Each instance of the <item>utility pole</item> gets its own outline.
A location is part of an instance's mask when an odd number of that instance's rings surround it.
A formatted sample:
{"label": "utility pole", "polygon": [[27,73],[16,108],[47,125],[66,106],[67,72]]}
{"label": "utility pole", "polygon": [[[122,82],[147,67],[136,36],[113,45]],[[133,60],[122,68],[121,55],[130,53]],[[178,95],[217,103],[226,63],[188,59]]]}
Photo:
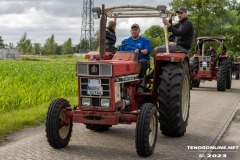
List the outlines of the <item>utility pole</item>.
{"label": "utility pole", "polygon": [[80,44],[81,42],[82,46],[80,46],[80,53],[87,53],[89,51],[93,50],[93,45],[94,27],[94,18],[93,14],[92,9],[94,6],[94,0],[83,0],[83,4],[82,19],[81,33]]}

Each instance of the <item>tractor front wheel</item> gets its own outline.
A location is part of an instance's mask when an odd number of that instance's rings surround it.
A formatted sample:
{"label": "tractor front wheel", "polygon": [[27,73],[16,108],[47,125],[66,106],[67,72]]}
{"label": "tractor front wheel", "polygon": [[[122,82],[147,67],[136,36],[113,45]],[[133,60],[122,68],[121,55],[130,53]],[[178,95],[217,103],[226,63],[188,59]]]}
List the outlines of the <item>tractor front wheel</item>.
{"label": "tractor front wheel", "polygon": [[136,150],[139,156],[146,157],[150,156],[153,153],[155,146],[157,138],[158,126],[158,121],[157,110],[155,106],[153,104],[149,103],[146,103],[142,105],[140,113],[138,116],[138,119],[136,125],[136,132],[135,136]]}
{"label": "tractor front wheel", "polygon": [[161,134],[172,137],[176,137],[183,136],[186,131],[187,124],[189,115],[190,101],[190,83],[189,70],[188,65],[186,61],[182,63],[166,63],[161,69],[161,74],[159,78],[160,83],[158,89],[158,98],[159,106],[158,110],[160,115],[159,118]]}
{"label": "tractor front wheel", "polygon": [[68,145],[68,143],[69,143],[72,131],[72,118],[69,119],[68,123],[66,123],[66,108],[71,106],[67,100],[60,98],[56,98],[58,99],[53,100],[50,105],[48,109],[46,120],[46,136],[50,146],[54,148],[62,148]]}
{"label": "tractor front wheel", "polygon": [[217,77],[217,90],[220,91],[225,91],[226,89],[227,75],[227,66],[224,65],[224,63],[218,68]]}

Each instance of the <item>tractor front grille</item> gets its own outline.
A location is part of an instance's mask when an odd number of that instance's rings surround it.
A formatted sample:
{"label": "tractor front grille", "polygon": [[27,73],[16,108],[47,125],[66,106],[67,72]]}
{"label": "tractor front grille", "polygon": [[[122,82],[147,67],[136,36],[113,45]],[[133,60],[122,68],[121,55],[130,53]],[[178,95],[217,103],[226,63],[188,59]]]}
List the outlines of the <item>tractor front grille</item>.
{"label": "tractor front grille", "polygon": [[199,57],[199,66],[200,70],[210,70],[211,57],[209,56],[202,56],[204,57]]}
{"label": "tractor front grille", "polygon": [[[80,95],[81,99],[84,98],[90,98],[91,100],[91,106],[97,107],[101,107],[101,99],[109,99],[111,98],[110,91],[110,79],[108,78],[80,78]],[[92,80],[96,81],[100,82],[94,86],[94,84],[90,84]],[[97,88],[100,90],[96,91],[89,91],[93,88]]]}
{"label": "tractor front grille", "polygon": [[209,68],[210,66],[210,62],[200,62],[200,67],[203,68],[201,67],[205,67]]}

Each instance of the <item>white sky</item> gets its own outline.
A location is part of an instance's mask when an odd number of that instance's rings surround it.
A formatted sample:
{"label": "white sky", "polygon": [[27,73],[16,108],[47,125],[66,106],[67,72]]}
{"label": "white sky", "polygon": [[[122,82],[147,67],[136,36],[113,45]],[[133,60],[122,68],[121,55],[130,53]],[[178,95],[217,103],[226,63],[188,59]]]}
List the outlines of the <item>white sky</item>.
{"label": "white sky", "polygon": [[[0,35],[3,39],[5,44],[13,43],[14,47],[26,31],[29,39],[30,38],[33,43],[37,42],[43,45],[48,37],[49,38],[54,33],[56,42],[60,45],[69,38],[71,38],[74,45],[80,42],[82,19],[82,5],[83,1],[77,0],[0,0]],[[126,37],[130,36],[130,28],[131,24],[136,23],[140,25],[142,33],[150,26],[156,24],[161,24],[161,20],[153,18],[149,19],[139,19],[122,19],[117,21],[117,35],[118,39],[117,43],[120,43]],[[94,7],[99,7],[103,4],[108,7],[119,5],[147,5],[152,6],[163,5],[167,5],[172,0],[137,0],[133,1],[125,0],[95,0]],[[99,27],[99,20],[95,20],[95,31],[97,31]]]}

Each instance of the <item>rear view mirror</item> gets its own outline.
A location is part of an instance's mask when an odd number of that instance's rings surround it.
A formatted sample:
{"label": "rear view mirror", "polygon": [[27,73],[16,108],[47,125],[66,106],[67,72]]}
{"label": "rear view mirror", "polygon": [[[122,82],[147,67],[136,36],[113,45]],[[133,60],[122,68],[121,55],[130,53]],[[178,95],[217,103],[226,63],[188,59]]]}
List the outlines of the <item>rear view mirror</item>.
{"label": "rear view mirror", "polygon": [[100,14],[95,12],[94,11],[93,15],[95,19],[99,19],[100,18]]}
{"label": "rear view mirror", "polygon": [[96,8],[92,8],[92,12],[96,12],[99,13],[101,12],[101,8],[99,7],[94,7]]}
{"label": "rear view mirror", "polygon": [[158,5],[157,8],[159,10],[165,12],[166,8],[166,6],[164,5]]}
{"label": "rear view mirror", "polygon": [[101,8],[97,7],[96,7],[92,9],[93,14],[95,19],[99,19],[100,17],[101,12]]}
{"label": "rear view mirror", "polygon": [[162,13],[164,12],[160,13],[160,17],[163,18],[167,18],[168,16],[168,14],[166,13]]}

